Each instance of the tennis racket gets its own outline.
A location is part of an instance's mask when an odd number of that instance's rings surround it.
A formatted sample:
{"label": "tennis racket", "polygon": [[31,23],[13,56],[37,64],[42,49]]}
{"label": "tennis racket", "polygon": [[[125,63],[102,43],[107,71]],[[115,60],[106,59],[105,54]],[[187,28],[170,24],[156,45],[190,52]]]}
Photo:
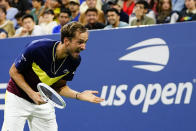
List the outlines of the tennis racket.
{"label": "tennis racket", "polygon": [[42,83],[38,83],[37,88],[40,93],[41,97],[44,101],[49,103],[55,107],[62,109],[65,108],[66,104],[62,97],[53,89],[49,86],[46,84]]}

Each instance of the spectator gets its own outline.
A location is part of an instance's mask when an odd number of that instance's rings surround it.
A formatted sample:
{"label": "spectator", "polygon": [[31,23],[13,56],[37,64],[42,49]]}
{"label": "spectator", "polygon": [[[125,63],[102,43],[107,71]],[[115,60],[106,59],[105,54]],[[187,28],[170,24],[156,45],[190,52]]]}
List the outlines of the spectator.
{"label": "spectator", "polygon": [[5,30],[0,28],[0,39],[8,38],[8,34]]}
{"label": "spectator", "polygon": [[107,20],[109,24],[110,25],[108,25],[103,29],[108,29],[120,27],[125,27],[130,26],[125,22],[120,21],[120,13],[115,8],[111,8],[106,10]]}
{"label": "spectator", "polygon": [[16,28],[17,22],[15,18],[15,15],[19,12],[17,8],[11,7],[11,1],[9,0],[0,0],[0,5],[5,6],[7,14],[6,12],[6,19],[12,21],[14,25],[15,29]]}
{"label": "spectator", "polygon": [[85,13],[85,17],[87,22],[88,23],[84,26],[90,30],[97,29],[102,29],[106,26],[102,23],[99,23],[98,20],[98,10],[95,8],[91,8],[87,9],[87,11]]}
{"label": "spectator", "polygon": [[157,24],[164,23],[176,23],[179,17],[179,14],[175,11],[176,12],[172,11],[172,5],[171,0],[160,0],[158,4],[158,8],[157,12],[158,10],[157,17]]}
{"label": "spectator", "polygon": [[128,17],[129,16],[132,14],[135,4],[134,0],[125,0],[123,3],[123,10],[126,14],[127,12]]}
{"label": "spectator", "polygon": [[79,21],[80,14],[79,9],[80,5],[79,0],[70,0],[69,4],[69,8],[71,12],[71,18],[72,16],[71,21]]}
{"label": "spectator", "polygon": [[185,0],[172,0],[172,8],[173,6],[172,10],[174,11],[178,11],[178,12],[182,11],[183,7],[184,9]]}
{"label": "spectator", "polygon": [[[105,14],[106,14],[106,10],[109,8],[111,8],[111,4],[115,3],[119,3],[120,0],[103,0],[102,10],[104,13]],[[122,7],[121,4],[120,6]]]}
{"label": "spectator", "polygon": [[62,3],[61,8],[69,8],[69,4],[70,0],[62,0]]}
{"label": "spectator", "polygon": [[185,5],[187,9],[180,12],[180,17],[179,21],[181,22],[188,21],[195,21],[196,19],[196,0],[185,0]]}
{"label": "spectator", "polygon": [[109,8],[113,8],[117,9],[120,14],[120,21],[122,21],[128,23],[129,21],[129,17],[122,9],[118,2],[109,1],[108,3],[109,7]]}
{"label": "spectator", "polygon": [[159,0],[147,0],[147,1],[149,5],[149,9],[153,11],[154,11],[155,15],[157,12],[157,7]]}
{"label": "spectator", "polygon": [[53,29],[56,25],[57,27],[57,22],[53,20],[54,18],[54,14],[53,10],[48,10],[44,12],[43,16],[44,22],[43,22],[40,24],[39,24],[42,29],[43,33],[46,34],[52,34]]}
{"label": "spectator", "polygon": [[71,13],[69,9],[65,8],[61,8],[61,12],[58,19],[59,19],[59,22],[60,24],[54,27],[52,33],[60,33],[61,28],[66,24],[69,22],[70,22],[71,18]]}
{"label": "spectator", "polygon": [[[156,16],[154,10],[150,9],[150,8],[149,4],[145,1],[144,1],[146,5],[147,9],[145,11],[145,15],[151,18],[156,22]],[[134,8],[133,12],[129,17],[129,23],[131,26],[131,22],[135,19],[136,19],[136,12],[135,14],[136,8]],[[156,7],[157,7],[157,6],[156,5]]]}
{"label": "spectator", "polygon": [[60,9],[62,4],[61,0],[51,0],[50,6],[51,8],[50,9],[54,11],[54,20],[58,22],[58,17],[60,13]]}
{"label": "spectator", "polygon": [[22,19],[22,28],[16,32],[15,37],[27,36],[31,36],[42,35],[44,34],[40,26],[39,25],[35,25],[35,23],[32,15],[28,14],[27,14],[23,16]]}
{"label": "spectator", "polygon": [[[92,0],[89,2],[88,0],[89,3],[86,2],[88,1],[85,0],[82,4],[81,2],[80,8],[80,12],[81,14],[85,14],[85,12],[88,8],[95,8],[99,10],[100,11],[102,11],[102,1],[104,0],[95,0],[97,1]],[[90,3],[91,5],[92,4],[93,7],[90,6],[92,5],[89,6]],[[95,5],[94,6],[94,4],[95,4]]]}
{"label": "spectator", "polygon": [[12,0],[11,4],[13,8],[14,7],[18,9],[19,12],[20,10],[23,14],[28,13],[26,14],[30,13],[32,6],[30,2],[28,1],[30,0]]}
{"label": "spectator", "polygon": [[17,21],[16,30],[20,28],[21,26],[22,28],[22,18],[24,14],[22,12],[18,12],[15,16],[15,18]]}
{"label": "spectator", "polygon": [[42,7],[44,7],[40,15],[39,22],[39,24],[43,22],[44,21],[43,16],[44,12],[51,9],[52,11],[53,9],[54,15],[54,19],[58,24],[58,17],[60,13],[60,10],[62,6],[61,0],[46,0],[44,6]]}
{"label": "spectator", "polygon": [[[98,9],[96,7],[97,0],[86,0],[86,5],[87,3],[88,8],[95,8],[98,10],[98,22],[103,23],[105,23],[105,20],[103,11],[102,11]],[[85,13],[83,13],[80,15],[79,22],[82,23],[84,25],[88,24],[87,23],[87,21],[85,19]]]}
{"label": "spectator", "polygon": [[11,23],[11,21],[6,19],[6,8],[4,6],[0,6],[0,28],[4,29],[8,34],[8,37],[12,37],[15,33],[15,31],[14,26],[12,21]]}
{"label": "spectator", "polygon": [[148,11],[148,4],[147,2],[142,0],[143,1],[138,1],[135,5],[135,12],[136,18],[132,20],[131,25],[132,26],[146,25],[155,24],[155,23],[154,19],[150,18],[151,17],[146,16],[146,12]]}
{"label": "spectator", "polygon": [[34,18],[35,23],[38,24],[40,23],[38,22],[39,20],[39,18],[43,9],[45,8],[42,6],[43,0],[32,0],[32,4],[33,8],[30,13]]}

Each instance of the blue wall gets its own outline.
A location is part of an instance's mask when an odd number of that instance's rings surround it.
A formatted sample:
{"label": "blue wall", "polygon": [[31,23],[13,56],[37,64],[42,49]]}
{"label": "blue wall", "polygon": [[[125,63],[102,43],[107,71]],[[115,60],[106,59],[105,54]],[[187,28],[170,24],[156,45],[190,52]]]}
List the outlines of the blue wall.
{"label": "blue wall", "polygon": [[[99,96],[103,97],[106,101],[100,104],[95,104],[64,98],[67,103],[67,107],[63,110],[57,109],[56,112],[59,129],[61,131],[67,130],[72,131],[160,131],[195,131],[196,127],[195,123],[196,119],[194,116],[196,113],[196,98],[195,94],[196,80],[196,63],[195,59],[196,53],[195,31],[196,24],[195,22],[183,23],[165,25],[161,25],[146,27],[95,31],[91,31],[86,51],[81,53],[82,61],[77,71],[73,81],[68,83],[70,87],[76,90],[81,91],[88,89],[99,90]],[[0,83],[7,83],[9,76],[8,72],[11,65],[15,58],[24,46],[32,40],[45,37],[60,40],[59,34],[50,36],[45,36],[21,38],[0,40],[1,48],[0,57],[1,63],[0,74]],[[3,119],[3,110],[0,110],[0,126],[2,125]],[[0,89],[1,95],[6,89]],[[3,99],[1,99],[0,104],[4,104]]]}

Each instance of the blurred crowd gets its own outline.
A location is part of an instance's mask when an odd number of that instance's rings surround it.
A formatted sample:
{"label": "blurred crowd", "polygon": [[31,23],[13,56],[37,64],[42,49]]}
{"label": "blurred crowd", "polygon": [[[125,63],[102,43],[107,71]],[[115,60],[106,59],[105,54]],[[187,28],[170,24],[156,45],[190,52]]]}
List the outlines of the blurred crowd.
{"label": "blurred crowd", "polygon": [[40,35],[45,35],[50,34],[59,33],[62,26],[72,21],[78,21],[82,23],[87,28],[90,30],[103,29],[107,29],[125,27],[147,25],[182,22],[191,21],[196,21],[196,0],[44,0],[0,0],[0,38],[17,37],[31,36]]}

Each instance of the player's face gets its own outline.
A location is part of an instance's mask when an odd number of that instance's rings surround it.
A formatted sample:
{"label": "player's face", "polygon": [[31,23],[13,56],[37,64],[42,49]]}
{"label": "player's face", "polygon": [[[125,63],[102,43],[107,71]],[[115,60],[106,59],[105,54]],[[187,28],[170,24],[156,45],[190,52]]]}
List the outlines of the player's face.
{"label": "player's face", "polygon": [[81,51],[85,50],[86,48],[86,43],[88,39],[88,32],[80,33],[81,32],[76,32],[76,36],[69,41],[67,48],[67,53],[73,57],[74,58],[78,58]]}

